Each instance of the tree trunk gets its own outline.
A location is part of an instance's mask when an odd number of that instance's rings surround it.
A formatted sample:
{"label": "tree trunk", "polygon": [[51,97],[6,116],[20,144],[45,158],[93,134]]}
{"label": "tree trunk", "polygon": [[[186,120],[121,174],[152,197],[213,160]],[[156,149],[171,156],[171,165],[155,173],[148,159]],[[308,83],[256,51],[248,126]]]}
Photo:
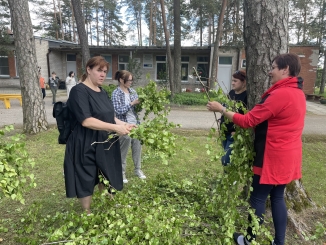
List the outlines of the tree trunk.
{"label": "tree trunk", "polygon": [[175,88],[174,92],[176,93],[180,93],[181,91],[181,29],[180,8],[180,0],[175,0],[173,1],[174,13],[174,83],[173,81]]}
{"label": "tree trunk", "polygon": [[54,10],[54,19],[55,27],[56,35],[56,39],[60,38],[58,36],[57,21],[56,11],[55,0],[53,0]]}
{"label": "tree trunk", "polygon": [[[248,102],[250,108],[260,101],[261,96],[265,90],[269,87],[269,80],[268,73],[271,68],[273,58],[282,53],[286,53],[288,49],[288,1],[284,0],[280,1],[276,4],[272,1],[265,0],[260,1],[244,0],[244,38],[246,54]],[[296,180],[287,185],[285,196],[288,209],[288,214],[289,220],[301,237],[307,232],[299,216],[293,215],[297,212],[299,212],[309,206],[316,206],[309,198],[300,180]]]}
{"label": "tree trunk", "polygon": [[139,45],[142,46],[142,31],[141,18],[142,20],[141,15],[141,10],[139,10],[138,15],[140,16],[138,16],[140,24],[139,31],[140,32]]}
{"label": "tree trunk", "polygon": [[46,117],[45,108],[39,83],[36,57],[35,42],[33,36],[32,25],[29,13],[28,1],[24,0],[8,0],[11,16],[11,20],[13,28],[15,48],[19,70],[19,76],[22,95],[23,117],[23,129],[25,133],[34,134],[42,131],[47,130],[48,125]]}
{"label": "tree trunk", "polygon": [[[216,36],[214,44],[214,48],[212,62],[212,70],[210,78],[209,86],[212,88],[217,81],[217,75],[218,61],[218,57],[219,43],[222,37],[223,29],[223,23],[224,15],[227,3],[227,0],[223,0],[219,17],[218,26],[218,28],[216,32]],[[223,87],[224,86],[220,85],[221,86]]]}
{"label": "tree trunk", "polygon": [[167,24],[166,20],[165,11],[164,0],[160,0],[161,7],[162,11],[162,15],[163,25],[165,36],[166,45],[167,59],[169,70],[169,83],[171,92],[171,96],[174,96],[174,92],[173,75],[173,68],[171,52],[170,47],[169,40],[170,36],[169,32],[167,28]]}
{"label": "tree trunk", "polygon": [[71,41],[76,42],[76,38],[75,27],[75,20],[73,8],[71,3],[70,3],[72,14],[72,29],[73,35],[72,33],[73,40]]}
{"label": "tree trunk", "polygon": [[153,44],[155,47],[157,38],[156,27],[156,21],[157,15],[156,17],[157,11],[157,5],[156,0],[154,0],[154,3],[153,16],[155,20],[154,22],[153,20]]}
{"label": "tree trunk", "polygon": [[86,66],[87,61],[90,59],[90,53],[88,44],[88,40],[87,35],[85,29],[84,21],[84,17],[82,11],[81,4],[80,0],[71,0],[73,6],[74,14],[75,12],[75,17],[79,39],[81,47],[82,58],[83,62],[83,68],[87,67]]}
{"label": "tree trunk", "polygon": [[324,65],[322,74],[322,78],[321,81],[319,94],[323,94],[324,92],[325,87],[326,73],[326,47],[324,50]]}
{"label": "tree trunk", "polygon": [[284,0],[280,1],[276,4],[272,1],[260,1],[244,0],[244,34],[246,58],[247,70],[247,80],[248,100],[249,109],[251,108],[260,101],[261,96],[270,85],[268,73],[271,67],[273,58],[279,54],[287,52],[288,46],[288,2]]}
{"label": "tree trunk", "polygon": [[64,33],[62,21],[62,14],[60,0],[58,0],[59,17],[60,23],[60,28],[61,32],[62,40],[64,40]]}
{"label": "tree trunk", "polygon": [[99,11],[99,4],[98,0],[96,2],[95,8],[96,10],[95,9],[96,13],[96,21],[95,19],[96,23],[96,34],[97,46],[99,46],[99,19],[98,15]]}
{"label": "tree trunk", "polygon": [[149,23],[150,21],[149,30],[149,46],[153,45],[153,0],[151,0],[150,3],[150,19]]}

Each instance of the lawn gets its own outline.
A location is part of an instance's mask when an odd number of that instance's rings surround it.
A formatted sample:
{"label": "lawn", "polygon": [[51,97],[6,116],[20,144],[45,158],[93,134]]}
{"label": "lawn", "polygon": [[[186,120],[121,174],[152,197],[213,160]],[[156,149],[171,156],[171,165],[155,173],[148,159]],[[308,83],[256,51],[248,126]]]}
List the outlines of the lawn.
{"label": "lawn", "polygon": [[[123,191],[118,193],[113,200],[95,190],[92,208],[93,215],[87,217],[83,213],[77,200],[65,198],[64,181],[62,172],[65,146],[57,144],[58,131],[54,128],[48,131],[27,138],[27,149],[36,162],[36,166],[32,170],[36,177],[37,187],[25,195],[26,201],[25,205],[6,199],[0,200],[1,217],[0,230],[0,244],[60,244],[51,242],[62,241],[61,244],[72,244],[68,240],[81,238],[76,244],[221,244],[218,240],[223,237],[223,227],[217,227],[215,222],[218,218],[218,207],[212,206],[214,198],[222,193],[214,193],[215,177],[224,173],[219,162],[211,162],[206,153],[207,131],[190,130],[186,131],[181,129],[174,131],[178,134],[177,147],[177,154],[171,158],[168,165],[164,165],[157,159],[144,159],[143,170],[147,177],[147,181],[142,181],[133,175],[133,166],[128,155],[127,175],[129,182],[125,187]],[[318,136],[303,136],[303,182],[312,199],[320,206],[325,205],[326,189],[325,177],[326,173],[325,159],[326,137]],[[310,216],[312,225],[320,221],[325,228],[325,212],[314,211],[314,216]],[[287,234],[287,244],[302,244],[295,233],[289,228]],[[326,236],[317,240],[306,244],[319,244],[326,241]],[[268,244],[264,241],[258,241],[262,244]],[[220,146],[216,145],[217,151]]]}

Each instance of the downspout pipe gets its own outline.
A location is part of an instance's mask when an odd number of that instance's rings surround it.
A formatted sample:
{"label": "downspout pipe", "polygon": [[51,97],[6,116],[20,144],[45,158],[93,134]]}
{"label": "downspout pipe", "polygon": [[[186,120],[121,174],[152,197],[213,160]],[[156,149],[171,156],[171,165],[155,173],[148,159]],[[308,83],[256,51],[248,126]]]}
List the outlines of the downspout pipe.
{"label": "downspout pipe", "polygon": [[49,56],[51,52],[51,50],[48,50],[47,54],[46,55],[47,59],[47,63],[48,75],[48,79],[49,79],[51,75],[50,72],[50,65]]}

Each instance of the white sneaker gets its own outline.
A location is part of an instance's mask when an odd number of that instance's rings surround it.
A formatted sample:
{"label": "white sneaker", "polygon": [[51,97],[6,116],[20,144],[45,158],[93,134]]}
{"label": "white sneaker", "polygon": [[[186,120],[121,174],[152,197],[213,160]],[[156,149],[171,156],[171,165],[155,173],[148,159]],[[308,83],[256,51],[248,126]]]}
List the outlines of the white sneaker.
{"label": "white sneaker", "polygon": [[146,179],[146,177],[142,171],[141,170],[137,170],[136,172],[135,170],[135,174],[141,179]]}
{"label": "white sneaker", "polygon": [[128,183],[128,179],[126,177],[124,173],[123,175],[123,183]]}

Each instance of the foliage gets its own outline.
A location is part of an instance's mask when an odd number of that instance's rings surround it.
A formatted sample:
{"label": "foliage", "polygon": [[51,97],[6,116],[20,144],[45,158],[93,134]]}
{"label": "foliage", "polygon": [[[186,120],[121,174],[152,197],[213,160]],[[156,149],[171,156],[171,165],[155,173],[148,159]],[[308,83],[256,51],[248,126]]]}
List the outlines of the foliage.
{"label": "foliage", "polygon": [[13,130],[13,126],[7,126],[3,129],[0,129],[0,195],[0,199],[4,197],[10,197],[11,199],[19,201],[24,204],[25,200],[23,194],[31,187],[35,187],[36,185],[34,181],[34,174],[30,173],[30,167],[33,167],[35,163],[29,156],[25,148],[25,136],[21,134],[17,134],[13,136],[7,137],[6,133],[8,133]]}
{"label": "foliage", "polygon": [[[78,200],[65,198],[63,194],[64,186],[64,180],[62,176],[62,165],[64,153],[64,147],[56,143],[58,135],[57,129],[51,129],[36,135],[27,137],[26,148],[32,157],[36,159],[38,166],[32,169],[38,183],[36,189],[31,191],[25,205],[21,205],[8,199],[0,199],[0,208],[3,212],[0,219],[0,238],[4,239],[2,243],[7,245],[28,244],[45,244],[55,239],[68,242],[71,234],[75,234],[75,243],[80,245],[83,238],[90,244],[101,244],[102,238],[104,245],[106,235],[110,240],[105,244],[118,244],[118,240],[127,241],[123,244],[148,244],[155,235],[160,244],[184,245],[189,244],[234,244],[221,242],[225,237],[225,227],[220,220],[220,210],[228,209],[229,194],[228,187],[226,193],[214,191],[218,184],[216,177],[224,175],[220,162],[210,161],[204,151],[204,147],[207,142],[207,132],[199,130],[189,130],[185,131],[181,129],[174,131],[178,136],[176,142],[177,154],[171,158],[168,166],[161,164],[160,159],[153,159],[143,162],[143,168],[148,178],[144,181],[132,176],[135,167],[131,164],[127,165],[127,172],[130,176],[130,182],[124,186],[124,190],[117,193],[113,200],[100,196],[96,191],[93,199],[92,208],[93,215],[86,217],[81,208]],[[324,152],[326,141],[324,136],[304,136],[303,143],[303,178],[305,182],[305,186],[319,205],[324,205],[325,187],[322,180],[325,174],[323,166]],[[326,237],[321,235],[325,224],[325,211],[312,210],[315,216],[306,218],[315,229],[312,233],[316,240],[307,233],[307,237],[316,244],[322,244]],[[287,232],[287,244],[302,244],[293,229]],[[262,245],[268,244],[266,236],[259,236],[257,242]],[[227,200],[216,205],[216,198]],[[272,228],[272,223],[265,222],[266,226]],[[215,143],[217,150],[221,149],[220,144]],[[175,240],[171,242],[167,236],[172,236]],[[238,209],[243,214],[246,210]],[[131,160],[130,153],[127,161]]]}
{"label": "foliage", "polygon": [[[186,93],[179,93],[174,96],[171,102],[175,104],[182,105],[206,105],[207,103],[207,97],[202,93],[195,92],[193,93],[188,92]],[[215,93],[211,92],[210,91],[210,95],[212,100],[216,100],[217,98]]]}
{"label": "foliage", "polygon": [[103,85],[101,86],[103,90],[105,90],[107,93],[108,95],[110,99],[112,95],[112,93],[117,87],[117,85],[109,84],[111,85]]}
{"label": "foliage", "polygon": [[133,58],[136,54],[136,52],[134,52],[133,55],[133,57],[129,57],[128,64],[128,71],[132,73],[133,77],[133,86],[136,85],[137,85],[138,81],[141,77],[142,73],[141,69],[141,65],[139,61],[139,59]]}
{"label": "foliage", "polygon": [[[130,136],[140,140],[142,144],[147,146],[146,156],[151,158],[159,156],[164,164],[166,164],[168,158],[175,154],[175,142],[176,136],[170,130],[181,125],[176,125],[168,121],[167,117],[170,111],[170,107],[168,107],[169,101],[167,98],[170,92],[166,89],[158,90],[155,81],[151,81],[143,88],[141,87],[137,88],[138,97],[140,102],[136,108],[136,112],[140,112],[140,109],[144,110],[143,122],[135,129],[131,132]],[[154,117],[149,117],[151,113]]]}

